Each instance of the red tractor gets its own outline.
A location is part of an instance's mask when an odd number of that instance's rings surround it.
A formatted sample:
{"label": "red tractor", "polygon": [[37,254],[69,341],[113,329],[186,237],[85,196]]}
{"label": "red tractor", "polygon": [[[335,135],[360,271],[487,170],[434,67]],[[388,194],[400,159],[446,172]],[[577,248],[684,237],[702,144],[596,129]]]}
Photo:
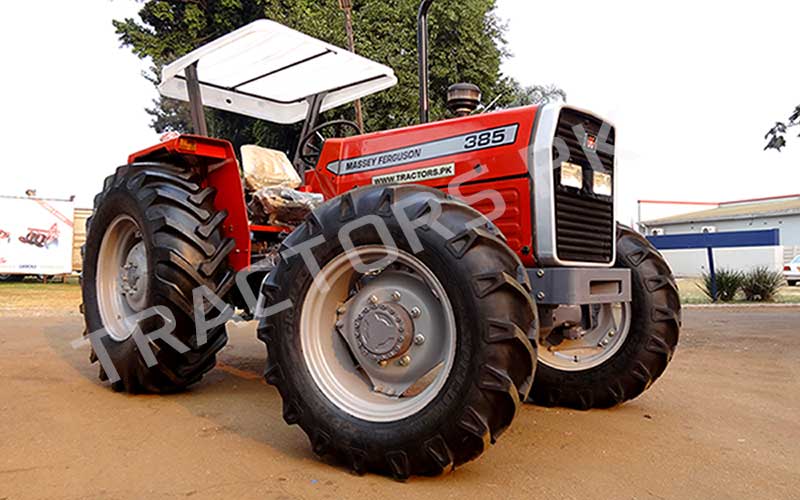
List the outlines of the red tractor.
{"label": "red tractor", "polygon": [[[420,125],[365,135],[354,122],[320,122],[320,113],[396,84],[392,69],[266,20],[257,21],[200,48],[164,68],[160,93],[190,102],[196,135],[182,135],[135,154],[106,181],[88,226],[83,279],[83,309],[94,361],[101,360],[100,376],[116,391],[166,393],[187,388],[215,366],[215,356],[227,341],[225,322],[235,316],[259,318],[258,335],[269,350],[265,378],[281,392],[284,420],[305,430],[315,453],[336,458],[358,472],[373,471],[399,478],[440,473],[477,457],[508,428],[522,402],[582,409],[611,407],[642,394],[664,371],[679,340],[680,306],[676,283],[666,262],[644,237],[615,222],[615,127],[594,114],[559,103],[476,114],[480,91],[465,83],[451,87],[449,105],[458,117],[428,124],[427,12],[432,0],[424,0],[419,12]],[[294,193],[320,193],[326,200],[294,228],[250,222],[239,163],[229,141],[207,137],[202,105],[281,123],[305,121],[293,163],[302,184]]]}

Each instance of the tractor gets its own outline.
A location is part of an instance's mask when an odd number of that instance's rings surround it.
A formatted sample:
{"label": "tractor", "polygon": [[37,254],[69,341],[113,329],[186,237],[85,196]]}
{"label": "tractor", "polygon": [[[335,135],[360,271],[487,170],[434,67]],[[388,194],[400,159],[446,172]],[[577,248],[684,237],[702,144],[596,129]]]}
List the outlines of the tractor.
{"label": "tractor", "polygon": [[[495,111],[479,109],[480,90],[469,84],[453,84],[447,95],[453,118],[429,122],[427,17],[432,0],[423,0],[418,13],[420,124],[404,128],[366,134],[351,121],[321,122],[321,113],[396,85],[393,69],[265,19],[247,25],[201,47],[163,68],[160,94],[188,102],[195,133],[176,136],[134,154],[105,181],[88,224],[82,280],[83,313],[92,348],[91,361],[100,361],[100,376],[113,390],[134,393],[173,393],[194,384],[215,366],[217,354],[227,342],[226,323],[231,319],[258,319],[257,335],[267,346],[265,379],[281,393],[284,421],[301,426],[317,455],[331,458],[359,473],[375,472],[403,480],[413,475],[437,475],[478,457],[507,429],[523,403],[579,409],[608,408],[637,397],[664,373],[677,345],[681,320],[678,290],[668,264],[643,236],[615,221],[616,127],[593,113],[559,102]],[[294,226],[251,221],[239,160],[230,141],[207,136],[204,106],[287,125],[303,123],[291,168],[302,183],[292,191],[325,199]]]}

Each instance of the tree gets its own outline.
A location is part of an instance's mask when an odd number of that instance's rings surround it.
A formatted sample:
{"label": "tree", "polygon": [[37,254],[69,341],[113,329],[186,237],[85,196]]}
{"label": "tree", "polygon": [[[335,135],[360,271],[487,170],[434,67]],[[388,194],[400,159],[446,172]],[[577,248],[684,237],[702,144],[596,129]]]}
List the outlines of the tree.
{"label": "tree", "polygon": [[786,135],[789,129],[796,126],[800,126],[800,105],[797,105],[789,118],[787,122],[778,122],[769,130],[765,136],[765,139],[769,141],[763,150],[776,149],[779,153],[782,148],[786,146]]}
{"label": "tree", "polygon": [[[141,58],[150,58],[153,64],[146,77],[157,85],[164,65],[200,46],[254,20],[266,17],[338,46],[348,46],[338,2],[334,0],[143,0],[138,19],[126,19],[113,22],[121,43]],[[504,33],[505,27],[495,14],[495,0],[462,0],[458,2],[440,2],[433,5],[430,18],[430,79],[431,115],[434,120],[446,116],[445,98],[448,85],[461,81],[473,82],[482,89],[485,103],[497,99],[496,106],[503,107],[524,100],[526,96],[518,83],[500,73],[501,59],[506,55]],[[416,16],[419,0],[354,0],[352,8],[356,52],[394,68],[400,84],[389,90],[369,97],[363,102],[367,130],[391,129],[416,123],[418,112],[418,93],[416,39]],[[217,110],[209,110],[207,115],[211,134],[231,140],[236,147],[246,143],[260,144],[289,152],[293,150],[300,127],[281,126]],[[157,98],[148,113],[153,116],[152,126],[159,132],[171,130],[182,132],[190,129],[187,105],[169,99]],[[353,118],[352,106],[338,108],[326,114],[325,118]]]}
{"label": "tree", "polygon": [[555,101],[561,101],[566,102],[567,98],[566,92],[562,89],[553,84],[548,85],[537,85],[526,87],[521,87],[518,85],[511,91],[515,99],[510,103],[510,107],[546,104]]}

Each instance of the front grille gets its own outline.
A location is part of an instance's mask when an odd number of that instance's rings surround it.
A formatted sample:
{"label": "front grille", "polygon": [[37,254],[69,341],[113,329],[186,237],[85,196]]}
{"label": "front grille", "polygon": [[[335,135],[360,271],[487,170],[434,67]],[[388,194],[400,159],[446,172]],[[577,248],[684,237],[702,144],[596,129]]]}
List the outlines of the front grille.
{"label": "front grille", "polygon": [[[615,134],[613,127],[607,126],[608,131],[602,130],[603,122],[596,118],[571,109],[564,109],[560,115],[553,149],[554,167],[554,193],[557,255],[561,260],[568,261],[600,263],[610,263],[613,259],[614,237],[614,216],[613,197],[598,195],[593,192],[593,172],[599,171],[613,175],[614,159],[613,149]],[[565,187],[560,184],[561,160],[583,167],[583,188]],[[587,135],[594,137],[598,144],[604,143],[612,148],[598,147],[596,154],[586,149]],[[569,157],[565,158],[564,143],[569,151]]]}

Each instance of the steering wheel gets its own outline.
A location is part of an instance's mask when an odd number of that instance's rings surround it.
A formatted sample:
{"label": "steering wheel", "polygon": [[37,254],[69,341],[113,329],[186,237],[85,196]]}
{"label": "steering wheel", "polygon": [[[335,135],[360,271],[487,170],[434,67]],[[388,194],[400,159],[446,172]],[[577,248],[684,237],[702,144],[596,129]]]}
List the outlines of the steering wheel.
{"label": "steering wheel", "polygon": [[[299,158],[302,162],[311,168],[316,167],[325,141],[329,138],[334,137],[348,137],[356,135],[362,135],[363,131],[356,123],[348,120],[333,120],[318,125],[312,129],[301,139],[299,150],[300,151]],[[342,135],[342,129],[350,129],[350,134]],[[332,129],[333,135],[323,134],[327,129]]]}

